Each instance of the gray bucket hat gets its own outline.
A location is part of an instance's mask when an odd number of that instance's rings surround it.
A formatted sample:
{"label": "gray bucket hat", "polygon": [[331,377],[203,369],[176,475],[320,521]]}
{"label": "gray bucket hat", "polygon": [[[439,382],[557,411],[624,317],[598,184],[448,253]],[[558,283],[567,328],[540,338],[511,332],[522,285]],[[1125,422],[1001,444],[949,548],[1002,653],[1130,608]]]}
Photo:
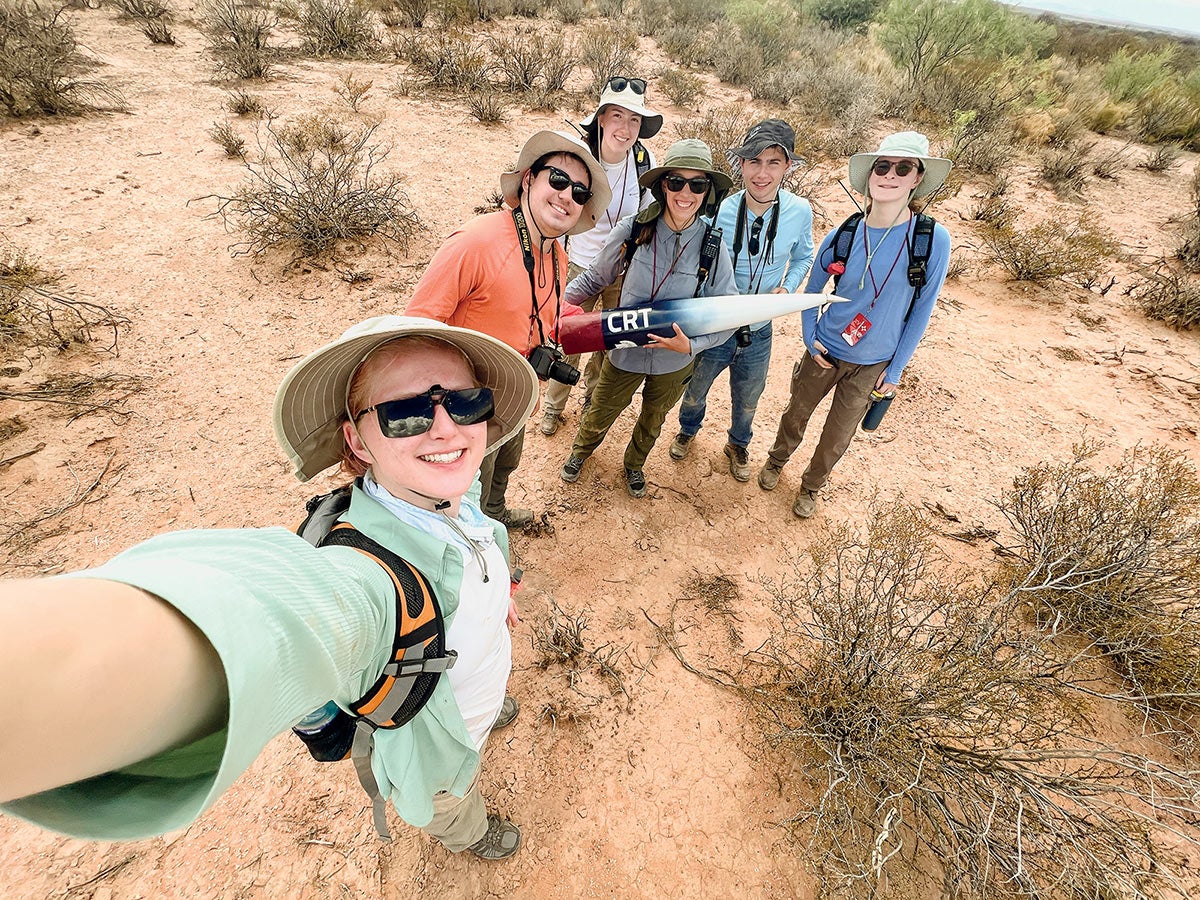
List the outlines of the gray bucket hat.
{"label": "gray bucket hat", "polygon": [[765,150],[776,145],[784,152],[790,164],[800,164],[804,161],[795,154],[795,132],[790,124],[780,119],[766,119],[749,128],[741,146],[728,149],[727,154],[730,163],[740,165],[741,161],[755,159]]}
{"label": "gray bucket hat", "polygon": [[507,205],[513,208],[518,207],[521,183],[525,174],[536,161],[549,154],[562,153],[574,155],[580,159],[589,171],[592,196],[582,209],[579,221],[567,234],[579,234],[591,230],[610,204],[612,196],[607,176],[600,164],[593,156],[585,144],[573,136],[549,130],[544,130],[536,133],[528,139],[520,152],[516,168],[502,174],[500,180],[501,192]]}
{"label": "gray bucket hat", "polygon": [[488,424],[488,452],[497,447],[524,426],[534,407],[538,391],[537,377],[523,356],[503,342],[484,334],[424,318],[389,315],[372,318],[352,326],[341,337],[305,357],[286,374],[275,396],[274,423],[277,440],[295,467],[296,476],[303,482],[341,461],[345,442],[340,428],[345,416],[348,392],[353,374],[373,351],[393,339],[406,336],[424,336],[440,340],[461,350],[470,362],[480,382],[494,391],[495,412]]}
{"label": "gray bucket hat", "polygon": [[663,123],[663,116],[649,108],[645,104],[644,94],[640,94],[635,91],[631,79],[625,78],[626,84],[620,92],[612,88],[613,78],[606,83],[595,111],[580,123],[581,127],[590,131],[594,126],[597,117],[605,106],[612,105],[621,107],[642,117],[639,138],[646,139],[654,136],[661,130]]}
{"label": "gray bucket hat", "polygon": [[942,185],[954,165],[950,159],[931,156],[928,138],[919,132],[908,131],[890,134],[882,140],[878,149],[874,152],[854,154],[849,161],[849,179],[853,187],[862,195],[867,196],[868,181],[872,168],[879,157],[907,158],[918,159],[924,167],[924,176],[913,192],[913,199],[924,197],[932,193]]}

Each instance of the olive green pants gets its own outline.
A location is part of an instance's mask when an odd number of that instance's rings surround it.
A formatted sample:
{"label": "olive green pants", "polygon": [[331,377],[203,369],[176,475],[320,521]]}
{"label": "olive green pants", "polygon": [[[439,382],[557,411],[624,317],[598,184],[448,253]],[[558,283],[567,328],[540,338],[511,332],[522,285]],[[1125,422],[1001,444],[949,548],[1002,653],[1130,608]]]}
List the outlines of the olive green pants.
{"label": "olive green pants", "polygon": [[[543,403],[544,414],[562,414],[573,386],[551,380],[546,387]],[[599,303],[601,309],[612,309],[618,307],[622,279],[618,278],[616,282],[610,285],[599,294],[586,299],[579,306],[588,311],[594,310]],[[598,351],[590,354],[581,378],[586,400],[591,400],[600,372],[602,363],[606,356],[605,351]],[[568,267],[568,280],[572,279],[585,270],[573,263]],[[573,354],[564,359],[570,365],[578,369],[582,354]]]}

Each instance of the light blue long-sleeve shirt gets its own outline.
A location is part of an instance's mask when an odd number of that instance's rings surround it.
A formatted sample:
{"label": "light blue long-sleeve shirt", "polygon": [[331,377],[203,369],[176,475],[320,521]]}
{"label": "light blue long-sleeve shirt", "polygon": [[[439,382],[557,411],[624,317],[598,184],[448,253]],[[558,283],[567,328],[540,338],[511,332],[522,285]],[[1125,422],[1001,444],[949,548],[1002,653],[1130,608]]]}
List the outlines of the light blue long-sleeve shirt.
{"label": "light blue long-sleeve shirt", "polygon": [[[780,190],[777,211],[769,210],[759,218],[747,207],[740,250],[734,258],[734,276],[738,292],[744,294],[767,293],[781,286],[789,292],[795,292],[800,286],[812,263],[814,252],[811,205],[807,201],[788,191]],[[745,190],[729,195],[721,205],[714,224],[722,230],[725,243],[733,255],[738,215]],[[759,239],[759,254],[751,255],[749,251],[749,237],[754,221],[764,219]],[[779,217],[774,244],[768,247],[767,234],[771,219],[777,213]],[[768,320],[752,324],[751,329],[756,331],[767,325]]]}
{"label": "light blue long-sleeve shirt", "polygon": [[[935,225],[930,255],[926,265],[926,280],[918,300],[913,304],[914,288],[908,283],[908,245],[915,222],[915,215],[904,225],[891,228],[867,228],[863,220],[856,229],[845,273],[839,278],[837,294],[849,301],[830,304],[819,313],[814,308],[802,312],[804,345],[811,349],[817,339],[834,358],[857,364],[868,365],[891,360],[883,381],[897,385],[926,329],[947,273],[951,248],[950,234],[940,223]],[[825,270],[834,259],[833,243],[836,228],[822,240],[805,292],[820,293],[831,275]],[[853,347],[841,335],[858,314],[865,316],[872,326]],[[865,228],[872,253],[869,273],[866,269],[867,258],[863,233]]]}
{"label": "light blue long-sleeve shirt", "polygon": [[[696,290],[700,255],[707,223],[698,217],[689,227],[676,234],[660,216],[652,240],[637,249],[625,274],[619,304],[620,309],[646,305],[652,302],[693,297]],[[589,268],[570,282],[564,292],[564,301],[575,304],[599,293],[619,277],[623,264],[624,245],[631,233],[634,220],[632,216],[624,219],[613,229],[606,243]],[[623,371],[655,375],[678,371],[688,364],[697,354],[728,339],[733,331],[691,337],[691,355],[650,347],[617,348],[609,351],[609,362]],[[738,293],[728,249],[722,242],[712,272],[700,290],[701,297],[731,295]]]}

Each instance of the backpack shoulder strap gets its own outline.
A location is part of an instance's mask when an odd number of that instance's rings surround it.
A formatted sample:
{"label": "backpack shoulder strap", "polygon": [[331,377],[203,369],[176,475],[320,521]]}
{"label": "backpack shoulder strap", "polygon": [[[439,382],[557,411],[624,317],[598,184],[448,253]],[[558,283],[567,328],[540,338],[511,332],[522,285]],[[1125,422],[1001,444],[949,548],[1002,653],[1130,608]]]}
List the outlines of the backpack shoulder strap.
{"label": "backpack shoulder strap", "polygon": [[306,504],[306,517],[296,529],[296,533],[314,546],[319,546],[337,523],[341,515],[350,507],[351,487],[347,485],[325,494],[312,497]]}
{"label": "backpack shoulder strap", "polygon": [[[636,173],[640,183],[640,177],[650,170],[650,157],[648,151],[640,139],[634,142],[632,149],[633,150]],[[639,199],[644,198],[647,188],[639,186]]]}
{"label": "backpack shoulder strap", "polygon": [[[832,262],[825,270],[833,272],[834,290],[836,292],[841,275],[852,250],[853,239],[859,224],[863,218],[863,212],[855,212],[845,219],[838,228],[835,234],[832,246],[834,257]],[[841,265],[834,269],[834,263]]]}
{"label": "backpack shoulder strap", "polygon": [[909,259],[908,278],[910,285],[916,289],[916,297],[919,297],[920,291],[925,284],[927,263],[931,253],[934,232],[935,220],[930,216],[920,212],[916,218],[909,248]]}

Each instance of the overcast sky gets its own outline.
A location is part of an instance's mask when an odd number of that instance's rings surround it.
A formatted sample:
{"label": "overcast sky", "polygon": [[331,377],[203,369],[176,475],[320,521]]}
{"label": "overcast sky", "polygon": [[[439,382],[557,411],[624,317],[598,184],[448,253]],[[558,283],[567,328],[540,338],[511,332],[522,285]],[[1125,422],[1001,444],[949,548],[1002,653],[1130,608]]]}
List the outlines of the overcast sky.
{"label": "overcast sky", "polygon": [[1014,5],[1068,15],[1110,20],[1117,23],[1127,23],[1157,28],[1169,28],[1200,36],[1200,0],[1144,0],[1138,3],[1127,0],[1002,0]]}

